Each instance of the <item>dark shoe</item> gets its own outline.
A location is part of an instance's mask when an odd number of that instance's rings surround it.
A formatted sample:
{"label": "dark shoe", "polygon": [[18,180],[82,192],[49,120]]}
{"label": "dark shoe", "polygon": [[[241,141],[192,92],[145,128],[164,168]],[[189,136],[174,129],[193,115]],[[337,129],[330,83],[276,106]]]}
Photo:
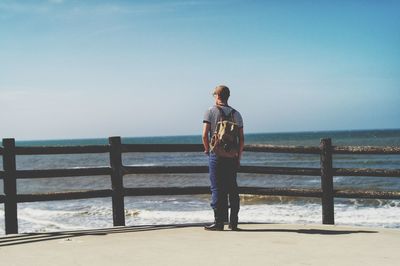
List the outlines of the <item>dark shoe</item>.
{"label": "dark shoe", "polygon": [[238,229],[238,224],[236,223],[232,224],[230,223],[228,228],[233,231],[240,231],[239,227]]}
{"label": "dark shoe", "polygon": [[219,223],[214,223],[214,224],[207,226],[204,227],[205,230],[214,231],[223,231],[224,229],[224,224],[222,223],[223,224]]}

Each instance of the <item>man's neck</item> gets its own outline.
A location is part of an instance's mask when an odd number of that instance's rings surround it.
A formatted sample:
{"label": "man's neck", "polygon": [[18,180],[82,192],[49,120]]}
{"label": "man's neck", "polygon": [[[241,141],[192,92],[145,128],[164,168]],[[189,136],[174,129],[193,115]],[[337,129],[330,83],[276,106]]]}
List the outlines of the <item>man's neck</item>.
{"label": "man's neck", "polygon": [[228,106],[228,102],[225,102],[217,100],[216,103],[216,105],[223,106]]}

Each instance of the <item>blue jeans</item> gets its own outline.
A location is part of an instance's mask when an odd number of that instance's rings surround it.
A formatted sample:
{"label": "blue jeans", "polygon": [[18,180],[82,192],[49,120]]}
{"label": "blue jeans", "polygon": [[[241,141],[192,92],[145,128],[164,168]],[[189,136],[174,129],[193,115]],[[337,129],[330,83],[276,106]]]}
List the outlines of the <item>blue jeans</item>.
{"label": "blue jeans", "polygon": [[237,216],[239,211],[240,205],[240,200],[238,191],[237,180],[237,159],[233,158],[224,158],[218,157],[214,154],[210,152],[209,159],[209,172],[211,187],[211,206],[214,210],[218,210],[222,217],[228,210],[228,196],[231,210],[231,222],[237,222]]}

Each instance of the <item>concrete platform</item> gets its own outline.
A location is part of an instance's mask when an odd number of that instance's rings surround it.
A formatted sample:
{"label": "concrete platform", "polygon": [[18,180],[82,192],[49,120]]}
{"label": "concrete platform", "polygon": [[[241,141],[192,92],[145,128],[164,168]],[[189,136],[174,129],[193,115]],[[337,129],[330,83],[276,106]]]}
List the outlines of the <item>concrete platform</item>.
{"label": "concrete platform", "polygon": [[31,234],[9,235],[0,237],[0,259],[1,265],[59,265],[180,265],[340,265],[400,265],[400,230],[392,229],[376,229],[372,228],[314,225],[258,224],[239,225],[244,230],[237,232],[230,231],[216,232],[205,231],[201,225],[181,225],[118,227],[106,229],[40,234]]}

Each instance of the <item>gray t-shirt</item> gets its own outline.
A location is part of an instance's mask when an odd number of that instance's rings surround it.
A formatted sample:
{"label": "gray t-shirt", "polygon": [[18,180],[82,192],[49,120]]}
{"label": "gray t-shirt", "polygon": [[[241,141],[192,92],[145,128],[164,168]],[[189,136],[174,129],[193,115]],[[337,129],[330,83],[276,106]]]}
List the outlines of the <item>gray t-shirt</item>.
{"label": "gray t-shirt", "polygon": [[[208,123],[212,126],[210,128],[210,132],[211,136],[214,133],[216,126],[220,119],[220,112],[217,106],[213,105],[215,106],[210,107],[205,113],[203,121],[203,123]],[[234,120],[235,123],[238,124],[239,128],[243,128],[243,120],[241,115],[236,109],[235,112],[233,116]],[[225,114],[226,115],[230,115],[230,114],[233,109],[232,107],[228,106],[220,106]]]}

